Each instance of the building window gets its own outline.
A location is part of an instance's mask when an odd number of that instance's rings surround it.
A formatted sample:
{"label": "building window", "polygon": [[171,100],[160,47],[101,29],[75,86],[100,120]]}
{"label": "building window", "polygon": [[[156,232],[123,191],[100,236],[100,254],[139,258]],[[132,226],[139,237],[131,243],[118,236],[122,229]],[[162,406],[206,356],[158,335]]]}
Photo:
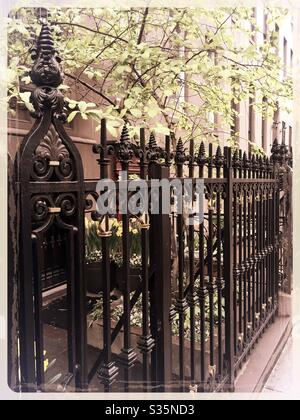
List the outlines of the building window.
{"label": "building window", "polygon": [[239,143],[240,135],[240,104],[238,104],[233,101],[232,100],[232,105],[231,105],[234,116],[233,121],[233,123],[231,127],[231,132],[232,138],[234,138],[236,143],[238,144]]}
{"label": "building window", "polygon": [[288,43],[286,38],[284,38],[283,56],[284,64],[284,78],[286,78],[287,74],[287,69],[288,61],[287,63],[288,55]]}
{"label": "building window", "polygon": [[276,46],[276,52],[278,56],[279,52],[279,39],[280,29],[278,25],[276,23],[275,28],[275,37],[276,43],[275,41],[274,46]]}
{"label": "building window", "polygon": [[289,128],[289,146],[292,147],[293,145],[293,129],[291,125]]}
{"label": "building window", "polygon": [[273,134],[272,141],[273,143],[276,138],[279,142],[278,129],[279,131],[280,119],[279,121],[280,116],[280,112],[279,103],[277,103],[276,109],[274,113],[273,124]]}
{"label": "building window", "polygon": [[256,23],[254,24],[253,22],[251,25],[251,29],[253,33],[252,38],[252,43],[255,44],[256,44],[257,40],[256,28],[257,20],[257,10],[255,6],[252,10],[252,17],[255,21]]}
{"label": "building window", "polygon": [[[248,134],[248,138],[249,142],[254,143],[255,143],[255,133],[256,129],[255,124],[255,114],[254,107],[255,97],[249,99],[249,118],[248,123],[249,127]],[[251,144],[249,144],[249,153],[251,150]],[[253,95],[255,95],[255,92],[252,90]]]}
{"label": "building window", "polygon": [[286,144],[286,122],[282,121],[282,143],[285,144]]}
{"label": "building window", "polygon": [[264,41],[268,40],[267,39],[268,33],[268,15],[266,12],[264,15],[264,27],[263,31]]}
{"label": "building window", "polygon": [[[262,147],[267,153],[267,147],[268,147],[267,143],[268,133],[268,120],[266,116],[263,116],[262,119]],[[263,105],[264,107],[267,106],[267,99],[265,96],[263,99]]]}

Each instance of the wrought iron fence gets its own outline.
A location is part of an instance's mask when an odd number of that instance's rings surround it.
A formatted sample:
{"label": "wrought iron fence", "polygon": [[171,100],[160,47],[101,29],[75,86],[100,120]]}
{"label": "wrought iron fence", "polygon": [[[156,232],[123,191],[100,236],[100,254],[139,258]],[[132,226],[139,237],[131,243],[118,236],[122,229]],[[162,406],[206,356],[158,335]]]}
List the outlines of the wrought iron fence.
{"label": "wrought iron fence", "polygon": [[[63,126],[65,118],[63,97],[58,89],[62,76],[49,27],[44,24],[33,57],[35,62],[30,77],[37,87],[31,96],[37,122],[23,141],[15,161],[14,185],[20,222],[17,227],[19,240],[18,273],[19,312],[18,327],[20,367],[19,385],[23,391],[49,390],[45,376],[45,320],[43,302],[45,290],[53,283],[66,285],[66,316],[64,329],[67,333],[67,368],[64,377],[60,377],[58,390],[74,388],[78,391],[90,389],[96,377],[99,391],[233,391],[236,374],[269,324],[273,322],[277,312],[280,280],[280,192],[283,169],[291,159],[290,151],[283,145],[274,144],[271,159],[209,144],[207,151],[203,142],[198,149],[192,139],[187,150],[179,139],[176,150],[172,154],[170,137],[166,136],[164,148],[157,144],[153,132],[146,141],[147,132],[141,128],[139,144],[131,143],[125,123],[120,141],[108,145],[105,120],[101,122],[101,141],[94,149],[99,165],[100,179],[107,178],[111,154],[121,163],[123,171],[127,171],[133,156],[137,159],[140,178],[146,180],[150,190],[150,179],[176,179],[182,183],[187,176],[194,181],[204,179],[204,222],[188,226],[184,214],[142,214],[134,217],[139,224],[141,257],[137,284],[132,284],[130,263],[131,255],[129,239],[131,214],[122,214],[122,260],[119,292],[122,308],[118,321],[112,321],[112,278],[110,231],[109,217],[102,219],[95,209],[96,181],[84,181],[81,157]],[[85,261],[85,214],[89,212],[99,228],[101,260],[98,264],[101,310],[101,331],[98,336],[100,348],[94,361],[90,362],[87,332],[88,314]],[[132,328],[132,312],[138,306],[139,328]]]}

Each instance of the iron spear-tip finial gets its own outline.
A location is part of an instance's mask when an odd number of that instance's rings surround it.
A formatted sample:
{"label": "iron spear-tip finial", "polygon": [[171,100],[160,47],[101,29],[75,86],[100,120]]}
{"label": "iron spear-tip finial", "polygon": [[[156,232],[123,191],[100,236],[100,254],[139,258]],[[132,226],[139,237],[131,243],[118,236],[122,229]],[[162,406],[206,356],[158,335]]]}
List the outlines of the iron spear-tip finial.
{"label": "iron spear-tip finial", "polygon": [[37,86],[48,86],[52,88],[56,88],[63,82],[63,74],[60,65],[61,60],[57,53],[56,49],[54,47],[54,42],[51,30],[47,23],[43,23],[36,45],[31,51],[31,57],[35,61],[31,71],[30,72],[30,76],[33,83]]}

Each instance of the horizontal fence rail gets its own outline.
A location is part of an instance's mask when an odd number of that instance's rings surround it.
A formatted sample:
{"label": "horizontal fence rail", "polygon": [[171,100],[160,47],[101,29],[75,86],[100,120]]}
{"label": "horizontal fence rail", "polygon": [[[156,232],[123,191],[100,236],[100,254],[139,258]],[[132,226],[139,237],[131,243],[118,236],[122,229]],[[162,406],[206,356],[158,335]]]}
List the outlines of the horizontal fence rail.
{"label": "horizontal fence rail", "polygon": [[[187,212],[176,212],[174,189],[170,197],[170,211],[154,213],[149,203],[148,208],[137,214],[130,212],[131,193],[125,200],[126,211],[121,214],[122,187],[132,182],[129,178],[116,181],[117,211],[101,215],[96,204],[102,193],[97,190],[97,180],[84,180],[81,157],[62,125],[66,118],[61,92],[56,88],[63,81],[49,27],[44,23],[33,57],[36,61],[30,76],[37,87],[31,96],[37,122],[24,140],[16,158],[13,185],[20,218],[18,229],[19,246],[18,265],[19,322],[18,326],[20,369],[16,374],[21,391],[82,390],[139,392],[158,391],[204,392],[233,391],[236,376],[260,337],[275,318],[278,308],[278,297],[285,271],[284,266],[288,258],[282,248],[285,218],[290,211],[289,202],[283,198],[283,185],[293,152],[283,144],[274,143],[271,158],[245,153],[238,149],[211,144],[196,144],[193,139],[186,145],[179,138],[173,151],[171,136],[166,136],[164,146],[159,145],[153,133],[141,128],[138,142],[132,143],[125,122],[119,142],[107,142],[106,120],[101,121],[100,143],[92,148],[99,165],[99,179],[107,179],[112,156],[120,163],[123,172],[128,174],[131,162],[135,160],[136,176],[143,181],[149,197],[153,196],[152,181],[167,181],[182,186],[187,179],[191,180],[192,197],[189,207],[195,217],[200,201],[202,212],[190,224]],[[48,352],[53,353],[52,335],[57,333],[55,362],[60,366],[57,375],[49,381]],[[91,235],[98,258],[93,264],[87,263]],[[87,285],[95,272],[97,288],[96,293],[87,293]],[[47,297],[52,290],[60,292],[60,298],[47,304]],[[161,211],[164,188],[160,184],[157,198]],[[52,63],[50,78],[41,70],[48,62]],[[120,262],[117,266],[114,241],[118,241]],[[96,344],[92,344],[90,323],[96,330]],[[202,194],[196,193],[200,180],[203,187]],[[91,316],[97,312],[96,324],[91,323]],[[184,201],[185,193],[183,188],[178,199]],[[134,257],[139,263],[132,267]]]}

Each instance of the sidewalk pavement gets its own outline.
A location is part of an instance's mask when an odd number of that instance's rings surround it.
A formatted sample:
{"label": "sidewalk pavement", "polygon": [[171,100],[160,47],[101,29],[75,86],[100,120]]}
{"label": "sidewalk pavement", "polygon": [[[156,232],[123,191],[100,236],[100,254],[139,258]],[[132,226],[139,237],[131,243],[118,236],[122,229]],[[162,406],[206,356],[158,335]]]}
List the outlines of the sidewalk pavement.
{"label": "sidewalk pavement", "polygon": [[294,331],[293,335],[289,340],[272,373],[263,391],[265,393],[277,393],[279,398],[300,399],[300,336],[297,327]]}

